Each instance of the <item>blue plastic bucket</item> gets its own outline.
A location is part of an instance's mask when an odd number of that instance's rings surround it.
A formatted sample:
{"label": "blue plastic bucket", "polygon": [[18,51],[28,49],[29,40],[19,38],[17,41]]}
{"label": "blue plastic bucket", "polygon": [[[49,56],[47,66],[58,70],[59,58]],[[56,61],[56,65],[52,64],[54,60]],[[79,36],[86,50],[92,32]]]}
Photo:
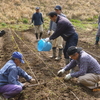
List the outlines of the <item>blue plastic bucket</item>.
{"label": "blue plastic bucket", "polygon": [[50,51],[52,47],[52,44],[50,42],[46,42],[45,39],[42,39],[38,41],[37,46],[38,51]]}

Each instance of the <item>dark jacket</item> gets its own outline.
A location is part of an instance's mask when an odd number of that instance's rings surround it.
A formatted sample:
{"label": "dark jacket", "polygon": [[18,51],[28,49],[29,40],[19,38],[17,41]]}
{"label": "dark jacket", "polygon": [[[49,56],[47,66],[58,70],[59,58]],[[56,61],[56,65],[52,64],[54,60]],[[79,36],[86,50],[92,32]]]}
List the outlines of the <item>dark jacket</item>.
{"label": "dark jacket", "polygon": [[[51,32],[51,30],[55,31],[57,27],[57,23],[56,23],[52,21],[50,21],[49,31],[50,30]],[[65,16],[63,13],[59,14],[59,16],[67,17],[66,16],[66,14]]]}
{"label": "dark jacket", "polygon": [[56,20],[57,26],[57,28],[54,33],[50,36],[50,40],[56,39],[56,38],[60,36],[66,41],[67,41],[67,38],[76,33],[74,28],[70,21],[66,18],[61,16],[57,16],[57,22]]}
{"label": "dark jacket", "polygon": [[38,14],[37,12],[33,14],[32,19],[32,23],[34,23],[34,25],[41,25],[43,22],[43,18],[41,13],[39,12]]}

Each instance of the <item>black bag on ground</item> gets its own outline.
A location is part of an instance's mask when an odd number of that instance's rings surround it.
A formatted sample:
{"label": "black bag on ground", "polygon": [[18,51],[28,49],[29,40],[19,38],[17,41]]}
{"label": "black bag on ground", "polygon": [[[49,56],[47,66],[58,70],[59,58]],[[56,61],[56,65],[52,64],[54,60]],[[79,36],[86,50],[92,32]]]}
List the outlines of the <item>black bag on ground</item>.
{"label": "black bag on ground", "polygon": [[0,37],[1,37],[6,33],[3,29],[1,32],[0,30]]}

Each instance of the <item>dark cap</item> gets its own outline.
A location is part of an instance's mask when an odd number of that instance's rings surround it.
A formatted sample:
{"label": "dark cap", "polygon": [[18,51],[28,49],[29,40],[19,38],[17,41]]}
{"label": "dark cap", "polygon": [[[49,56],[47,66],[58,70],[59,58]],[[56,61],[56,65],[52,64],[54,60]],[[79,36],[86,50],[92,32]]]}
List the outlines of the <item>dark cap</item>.
{"label": "dark cap", "polygon": [[55,10],[62,10],[62,7],[58,5],[55,7]]}
{"label": "dark cap", "polygon": [[69,56],[75,54],[77,51],[79,53],[82,49],[83,48],[79,47],[72,46],[68,48],[67,52]]}
{"label": "dark cap", "polygon": [[39,7],[34,8],[37,10],[38,10],[41,8]]}

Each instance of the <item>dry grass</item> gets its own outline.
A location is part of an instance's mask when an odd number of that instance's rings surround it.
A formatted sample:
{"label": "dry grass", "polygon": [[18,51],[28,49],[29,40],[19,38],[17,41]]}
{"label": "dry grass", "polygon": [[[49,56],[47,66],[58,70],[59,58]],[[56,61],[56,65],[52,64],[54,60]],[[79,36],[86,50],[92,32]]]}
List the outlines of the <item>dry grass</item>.
{"label": "dry grass", "polygon": [[46,12],[47,13],[54,10],[55,5],[61,5],[63,8],[63,13],[65,13],[66,14],[68,18],[77,18],[83,20],[90,18],[94,18],[92,17],[100,15],[99,14],[99,10],[100,6],[99,8],[100,1],[98,0],[60,0],[62,1],[57,0],[53,1],[55,0],[0,0],[0,22],[11,23],[16,23],[17,21],[18,20],[24,17],[24,18],[28,18],[30,21],[32,14],[36,11],[33,9],[37,6],[39,6],[41,8],[41,12],[42,12],[44,17],[46,16]]}

